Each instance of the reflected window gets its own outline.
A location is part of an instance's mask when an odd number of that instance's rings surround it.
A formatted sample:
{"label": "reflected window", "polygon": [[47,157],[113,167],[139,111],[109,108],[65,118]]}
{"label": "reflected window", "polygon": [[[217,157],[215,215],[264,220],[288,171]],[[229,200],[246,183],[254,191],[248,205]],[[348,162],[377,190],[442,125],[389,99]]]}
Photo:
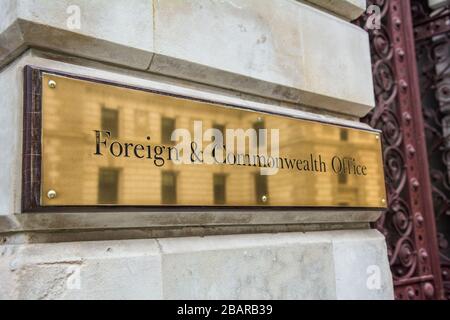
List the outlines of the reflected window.
{"label": "reflected window", "polygon": [[268,182],[267,177],[268,176],[257,173],[254,177],[255,177],[255,190],[256,202],[259,204],[267,204],[267,202],[264,202],[263,199],[264,196],[268,197]]}
{"label": "reflected window", "polygon": [[161,142],[164,144],[171,144],[175,143],[170,139],[172,134],[175,129],[175,119],[171,118],[164,117],[162,118],[161,129]]}
{"label": "reflected window", "polygon": [[266,144],[266,136],[261,133],[261,136],[259,131],[265,129],[265,124],[263,120],[253,123],[253,128],[256,132],[256,136],[257,138],[256,140],[257,146],[262,147],[264,147]]}
{"label": "reflected window", "polygon": [[98,193],[98,202],[101,204],[117,204],[118,202],[119,180],[120,170],[116,168],[100,168],[99,172]]}
{"label": "reflected window", "polygon": [[165,204],[176,204],[177,200],[177,188],[176,173],[172,171],[163,171],[162,174],[162,183],[161,187],[162,199],[162,203]]}
{"label": "reflected window", "polygon": [[213,178],[214,190],[214,204],[218,205],[222,205],[226,203],[226,178],[225,174],[214,174]]}
{"label": "reflected window", "polygon": [[106,130],[111,132],[111,137],[116,139],[119,135],[119,112],[117,109],[113,109],[104,107],[102,107],[101,114],[101,122],[102,130]]}
{"label": "reflected window", "polygon": [[338,182],[340,185],[344,185],[348,183],[348,174],[346,173],[339,173],[338,176]]}
{"label": "reflected window", "polygon": [[348,130],[346,129],[340,129],[340,140],[343,141],[348,141]]}

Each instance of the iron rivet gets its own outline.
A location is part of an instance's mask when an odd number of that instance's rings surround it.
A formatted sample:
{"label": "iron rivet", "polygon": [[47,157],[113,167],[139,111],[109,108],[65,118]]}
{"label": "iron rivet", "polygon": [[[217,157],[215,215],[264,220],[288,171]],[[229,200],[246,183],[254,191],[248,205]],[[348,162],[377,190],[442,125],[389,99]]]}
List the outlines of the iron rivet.
{"label": "iron rivet", "polygon": [[404,112],[403,115],[404,120],[408,123],[410,123],[412,119],[411,114],[408,112]]}
{"label": "iron rivet", "polygon": [[55,199],[57,195],[56,191],[54,190],[49,190],[47,194],[47,197],[50,199]]}
{"label": "iron rivet", "polygon": [[410,155],[411,156],[415,155],[416,151],[413,145],[409,144],[407,145],[407,149]]}
{"label": "iron rivet", "polygon": [[401,80],[399,81],[401,82],[399,82],[402,89],[405,90],[408,88],[408,83],[403,79]]}
{"label": "iron rivet", "polygon": [[418,190],[420,185],[419,181],[415,178],[412,178],[410,181],[411,184],[414,190],[416,191]]}
{"label": "iron rivet", "polygon": [[430,283],[428,282],[423,285],[423,289],[426,297],[429,299],[435,298],[434,297],[435,293],[435,289],[433,285]]}
{"label": "iron rivet", "polygon": [[420,255],[424,261],[425,260],[428,258],[428,254],[426,250],[424,249],[420,249],[419,251],[420,253]]}
{"label": "iron rivet", "polygon": [[267,202],[268,198],[266,195],[263,195],[261,198],[262,202],[265,203]]}
{"label": "iron rivet", "polygon": [[422,213],[416,213],[416,215],[415,215],[418,226],[422,226],[424,221],[424,219],[422,215],[420,214]]}
{"label": "iron rivet", "polygon": [[49,80],[48,85],[50,88],[55,89],[56,87],[56,82],[53,80]]}

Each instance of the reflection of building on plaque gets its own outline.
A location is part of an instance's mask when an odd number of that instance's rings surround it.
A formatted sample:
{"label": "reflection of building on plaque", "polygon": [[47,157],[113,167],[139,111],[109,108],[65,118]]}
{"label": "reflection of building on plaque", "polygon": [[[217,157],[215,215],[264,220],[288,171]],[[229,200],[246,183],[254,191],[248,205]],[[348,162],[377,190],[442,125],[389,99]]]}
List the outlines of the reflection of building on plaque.
{"label": "reflection of building on plaque", "polygon": [[115,168],[99,168],[98,192],[98,200],[99,204],[118,204],[119,188],[119,184],[120,170]]}
{"label": "reflection of building on plaque", "polygon": [[255,190],[256,202],[259,204],[266,204],[265,198],[266,200],[268,197],[268,186],[267,177],[269,176],[258,174],[260,173],[256,173],[254,176],[255,184]]}
{"label": "reflection of building on plaque", "polygon": [[265,147],[266,143],[265,136],[263,135],[258,134],[260,131],[261,130],[265,129],[265,124],[263,120],[259,119],[257,121],[253,123],[253,129],[257,132],[256,141],[256,146],[261,147]]}
{"label": "reflection of building on plaque", "polygon": [[[53,108],[46,118],[47,128],[45,135],[50,143],[46,144],[46,161],[51,167],[53,176],[64,175],[69,182],[62,186],[52,181],[51,188],[58,189],[65,188],[67,193],[82,203],[128,204],[137,206],[153,204],[202,205],[285,205],[289,206],[304,202],[329,206],[341,203],[357,204],[377,201],[384,185],[373,170],[371,174],[372,178],[357,186],[358,179],[353,176],[340,175],[331,172],[330,161],[334,155],[351,155],[369,168],[377,168],[378,160],[374,147],[380,142],[375,139],[368,141],[367,134],[334,126],[326,126],[295,120],[222,107],[213,107],[207,104],[139,91],[78,81],[60,79],[57,86],[65,95],[55,96],[46,105],[65,106]],[[133,144],[175,146],[170,137],[174,129],[187,129],[193,134],[193,121],[202,121],[203,132],[213,127],[223,133],[228,129],[279,129],[280,157],[310,161],[310,156],[317,158],[319,154],[328,167],[327,173],[299,171],[293,163],[294,169],[287,169],[287,163],[277,174],[270,176],[261,176],[259,167],[232,165],[178,165],[168,160],[161,167],[154,166],[155,152],[148,160],[146,147],[138,152],[145,158],[134,158],[133,148],[129,148],[129,157],[115,157],[110,155],[106,146],[102,146],[103,156],[95,156],[95,130],[106,130],[112,133],[109,144],[115,140],[121,142],[125,154],[125,142]],[[259,141],[270,155],[271,138]],[[63,119],[73,119],[68,125]],[[120,148],[116,144],[113,149],[118,152]],[[203,149],[209,143],[205,139]],[[247,148],[250,140],[246,138]]]}
{"label": "reflection of building on plaque", "polygon": [[340,172],[338,175],[338,182],[340,185],[344,185],[348,183],[348,174],[343,172]]}
{"label": "reflection of building on plaque", "polygon": [[161,187],[162,199],[162,203],[165,204],[176,204],[177,202],[177,176],[175,172],[173,171],[163,171],[162,174],[162,182]]}
{"label": "reflection of building on plaque", "polygon": [[172,132],[175,130],[175,119],[164,117],[162,118],[161,131],[161,141],[163,144],[170,145],[174,143],[171,139]]}
{"label": "reflection of building on plaque", "polygon": [[101,112],[101,124],[102,130],[107,130],[111,132],[111,138],[114,138],[119,136],[119,112],[117,109],[113,109],[104,107],[102,107]]}
{"label": "reflection of building on plaque", "polygon": [[214,188],[214,204],[218,205],[222,205],[226,204],[226,175],[222,174],[214,174],[213,178]]}
{"label": "reflection of building on plaque", "polygon": [[340,140],[343,141],[348,141],[348,130],[342,129],[340,129]]}

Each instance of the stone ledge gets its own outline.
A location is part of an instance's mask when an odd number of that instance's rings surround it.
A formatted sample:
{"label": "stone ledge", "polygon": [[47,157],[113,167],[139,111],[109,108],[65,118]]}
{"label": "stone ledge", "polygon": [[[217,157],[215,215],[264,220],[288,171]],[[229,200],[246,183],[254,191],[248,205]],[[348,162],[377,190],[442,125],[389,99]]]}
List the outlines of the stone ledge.
{"label": "stone ledge", "polygon": [[147,69],[153,56],[153,52],[146,51],[141,49],[133,48],[126,44],[122,44],[80,34],[27,20],[18,19],[2,33],[0,33],[0,67],[9,63],[17,57],[21,53],[29,48],[42,48],[61,53],[123,66],[134,69],[143,70]]}
{"label": "stone ledge", "polygon": [[[375,230],[358,231],[337,231],[319,232],[197,237],[193,238],[83,242],[46,244],[0,245],[0,299],[220,299],[393,299],[392,280],[383,236]],[[379,288],[367,287],[368,269],[371,265],[379,268]],[[79,275],[79,282],[74,281],[73,274]]]}
{"label": "stone ledge", "polygon": [[[11,8],[0,12],[0,21],[5,21],[0,28],[0,67],[8,63],[29,47],[39,48],[140,70],[144,70],[226,88],[292,103],[306,105],[360,117],[365,115],[376,104],[374,100],[368,37],[365,31],[344,21],[304,4],[288,0],[240,0],[237,5],[232,1],[184,1],[178,0],[153,3],[149,0],[135,0],[143,10],[132,10],[123,0],[109,0],[106,12],[98,9],[98,2],[79,0],[64,0],[55,5],[47,1],[7,0]],[[85,20],[80,30],[68,30],[66,24],[67,14],[65,10],[69,5],[80,5]],[[121,16],[119,23],[111,24],[111,17]]]}
{"label": "stone ledge", "polygon": [[225,210],[217,211],[204,209],[200,211],[180,211],[142,212],[89,212],[59,213],[32,213],[0,216],[0,234],[35,232],[60,232],[88,230],[133,229],[146,228],[157,228],[172,229],[201,226],[203,228],[243,226],[262,226],[320,224],[342,224],[343,229],[347,223],[367,223],[377,221],[382,211],[318,210],[270,210],[266,209],[258,210]]}
{"label": "stone ledge", "polygon": [[325,9],[349,20],[354,20],[361,16],[366,9],[366,0],[303,0],[303,1],[311,3]]}
{"label": "stone ledge", "polygon": [[0,236],[0,243],[7,244],[18,244],[49,243],[100,241],[109,241],[139,239],[152,239],[213,236],[226,235],[259,234],[267,234],[302,232],[332,231],[341,230],[366,230],[370,228],[369,223],[331,223],[319,224],[311,223],[309,224],[290,224],[256,225],[235,225],[213,226],[159,227],[100,229],[49,231],[23,232],[5,234]]}

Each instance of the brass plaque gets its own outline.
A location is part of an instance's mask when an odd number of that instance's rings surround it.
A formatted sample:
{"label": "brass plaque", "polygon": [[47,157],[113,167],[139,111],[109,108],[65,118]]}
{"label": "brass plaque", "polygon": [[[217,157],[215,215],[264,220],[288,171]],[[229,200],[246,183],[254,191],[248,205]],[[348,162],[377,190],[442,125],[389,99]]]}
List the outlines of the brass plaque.
{"label": "brass plaque", "polygon": [[380,133],[344,127],[241,109],[234,107],[109,84],[44,73],[42,79],[42,117],[41,206],[52,206],[234,206],[321,207],[360,207],[381,208],[386,206],[386,200]]}

